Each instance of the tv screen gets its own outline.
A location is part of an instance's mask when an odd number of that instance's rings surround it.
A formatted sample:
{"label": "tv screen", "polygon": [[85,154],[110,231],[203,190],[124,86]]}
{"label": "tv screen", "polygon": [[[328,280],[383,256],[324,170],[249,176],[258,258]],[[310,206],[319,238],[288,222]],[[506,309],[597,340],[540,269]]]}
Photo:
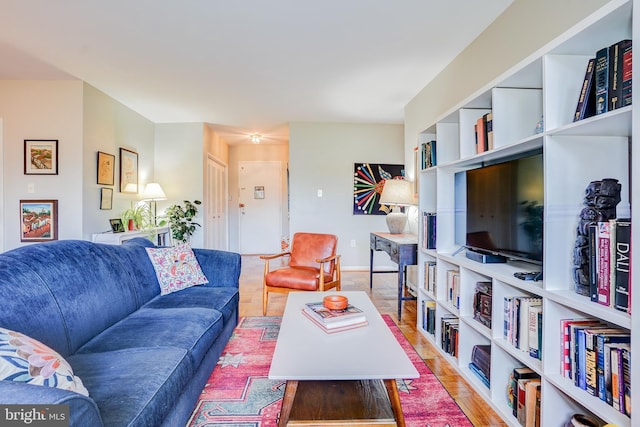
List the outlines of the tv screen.
{"label": "tv screen", "polygon": [[511,259],[519,259],[542,264],[543,244],[543,157],[540,149],[506,161],[466,171],[466,246],[472,250],[501,255]]}

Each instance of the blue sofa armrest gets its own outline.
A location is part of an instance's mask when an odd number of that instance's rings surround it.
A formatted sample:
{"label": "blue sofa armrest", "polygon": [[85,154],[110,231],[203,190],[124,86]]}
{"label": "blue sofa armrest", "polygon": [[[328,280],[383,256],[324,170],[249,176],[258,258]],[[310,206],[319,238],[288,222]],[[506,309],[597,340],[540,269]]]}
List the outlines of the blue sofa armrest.
{"label": "blue sofa armrest", "polygon": [[239,281],[241,266],[241,257],[238,253],[216,250],[194,248],[193,251],[205,275],[210,283],[206,286],[219,287],[239,287]]}
{"label": "blue sofa armrest", "polygon": [[91,426],[102,427],[103,423],[96,403],[90,398],[77,393],[60,389],[18,382],[0,380],[0,404],[7,404],[32,405],[49,405],[56,404],[69,405],[70,427],[78,427]]}

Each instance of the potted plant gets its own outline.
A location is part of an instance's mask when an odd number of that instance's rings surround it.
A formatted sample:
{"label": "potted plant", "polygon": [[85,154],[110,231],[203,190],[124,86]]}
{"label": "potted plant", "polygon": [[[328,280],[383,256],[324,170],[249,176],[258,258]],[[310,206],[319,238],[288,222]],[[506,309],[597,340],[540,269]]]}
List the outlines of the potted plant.
{"label": "potted plant", "polygon": [[[165,212],[170,226],[172,237],[178,242],[187,243],[195,231],[196,227],[200,227],[200,224],[194,221],[198,211],[197,205],[201,205],[201,201],[197,200],[191,201],[185,200],[184,205],[176,204],[170,206]],[[160,225],[165,225],[167,221],[162,221]]]}
{"label": "potted plant", "polygon": [[151,211],[146,203],[142,203],[134,204],[132,201],[130,208],[122,212],[121,217],[124,226],[129,230],[144,230],[153,227]]}

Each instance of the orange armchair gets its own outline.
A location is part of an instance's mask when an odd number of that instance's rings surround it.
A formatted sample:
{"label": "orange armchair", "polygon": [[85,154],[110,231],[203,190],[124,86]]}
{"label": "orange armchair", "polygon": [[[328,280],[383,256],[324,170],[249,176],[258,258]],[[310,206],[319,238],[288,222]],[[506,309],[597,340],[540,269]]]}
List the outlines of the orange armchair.
{"label": "orange armchair", "polygon": [[[292,291],[325,291],[334,288],[339,291],[341,286],[340,255],[336,255],[337,245],[337,236],[329,234],[305,233],[295,233],[292,240],[290,251],[278,254],[259,256],[265,261],[263,285],[263,316],[267,313],[268,294],[272,292],[281,293],[288,293]],[[269,261],[283,257],[288,257],[288,265],[282,268],[271,271]]]}

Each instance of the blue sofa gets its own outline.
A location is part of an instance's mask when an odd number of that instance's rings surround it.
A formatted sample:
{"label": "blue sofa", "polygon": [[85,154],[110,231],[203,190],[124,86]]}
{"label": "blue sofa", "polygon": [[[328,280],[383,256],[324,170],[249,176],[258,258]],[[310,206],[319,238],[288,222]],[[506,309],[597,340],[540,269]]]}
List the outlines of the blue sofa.
{"label": "blue sofa", "polygon": [[146,239],[134,239],[121,247],[76,240],[65,240],[29,245],[0,254],[0,327],[23,333],[53,348],[69,363],[88,391],[89,397],[71,391],[13,381],[0,381],[0,404],[68,404],[70,409],[70,425],[82,427],[117,426],[185,426],[203,388],[238,321],[240,256],[235,253],[194,248],[194,253],[209,283],[161,296],[155,271],[145,249],[154,245]]}

